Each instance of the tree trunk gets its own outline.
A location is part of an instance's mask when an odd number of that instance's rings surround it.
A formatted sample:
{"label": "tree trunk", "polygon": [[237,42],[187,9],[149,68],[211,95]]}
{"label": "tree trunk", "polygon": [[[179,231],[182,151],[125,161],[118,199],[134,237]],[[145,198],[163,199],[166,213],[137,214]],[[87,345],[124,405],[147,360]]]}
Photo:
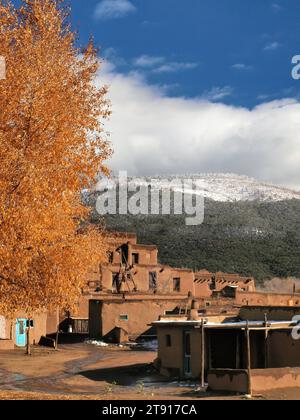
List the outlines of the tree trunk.
{"label": "tree trunk", "polygon": [[55,344],[55,350],[58,350],[59,333],[59,324],[58,324],[56,333]]}
{"label": "tree trunk", "polygon": [[30,356],[31,356],[31,352],[30,337],[30,325],[27,329],[26,333],[27,337],[26,352],[27,355]]}
{"label": "tree trunk", "polygon": [[55,349],[57,352],[58,348],[59,334],[60,323],[59,322],[59,314],[60,312],[58,307],[57,312],[57,328],[55,342]]}

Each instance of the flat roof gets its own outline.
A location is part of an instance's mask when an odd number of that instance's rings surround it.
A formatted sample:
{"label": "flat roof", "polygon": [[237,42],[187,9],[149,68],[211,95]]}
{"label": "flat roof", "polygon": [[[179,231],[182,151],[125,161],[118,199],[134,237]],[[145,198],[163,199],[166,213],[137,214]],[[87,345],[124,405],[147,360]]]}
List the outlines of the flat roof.
{"label": "flat roof", "polygon": [[[205,329],[244,329],[248,328],[253,330],[278,329],[291,329],[298,325],[300,321],[294,321],[268,321],[266,326],[265,321],[240,321],[219,323],[207,321],[204,325]],[[191,326],[198,327],[202,326],[202,320],[193,321],[173,320],[168,321],[164,320],[153,322],[153,326]]]}

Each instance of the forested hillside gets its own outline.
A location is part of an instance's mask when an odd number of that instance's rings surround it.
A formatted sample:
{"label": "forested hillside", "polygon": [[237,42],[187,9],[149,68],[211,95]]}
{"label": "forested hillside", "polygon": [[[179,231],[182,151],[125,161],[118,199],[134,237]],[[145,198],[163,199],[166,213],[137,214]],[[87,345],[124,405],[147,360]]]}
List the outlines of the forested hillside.
{"label": "forested hillside", "polygon": [[[260,282],[273,277],[300,277],[300,200],[291,200],[275,202],[262,202],[258,201],[244,202],[219,202],[206,200],[205,211],[205,219],[202,225],[191,227],[185,226],[185,216],[106,216],[107,227],[114,230],[136,232],[139,238],[139,242],[149,244],[157,244],[159,248],[159,257],[161,262],[179,267],[189,267],[195,269],[207,269],[211,271],[220,271],[252,275]],[[93,218],[94,224],[100,220],[95,212]]]}

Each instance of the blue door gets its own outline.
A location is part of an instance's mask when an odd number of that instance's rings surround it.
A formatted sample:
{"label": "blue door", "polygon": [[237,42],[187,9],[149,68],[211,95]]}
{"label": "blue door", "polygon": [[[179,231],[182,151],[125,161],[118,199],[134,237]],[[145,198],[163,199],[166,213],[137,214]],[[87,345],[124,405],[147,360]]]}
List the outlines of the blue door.
{"label": "blue door", "polygon": [[17,319],[16,322],[16,346],[19,347],[25,347],[27,343],[26,334],[26,319]]}

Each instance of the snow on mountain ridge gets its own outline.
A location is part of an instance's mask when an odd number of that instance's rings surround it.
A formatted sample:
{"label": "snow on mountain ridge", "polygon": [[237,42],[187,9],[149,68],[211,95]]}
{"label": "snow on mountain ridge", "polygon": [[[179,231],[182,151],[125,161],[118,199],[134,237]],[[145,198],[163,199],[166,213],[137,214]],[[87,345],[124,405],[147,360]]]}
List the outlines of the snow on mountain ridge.
{"label": "snow on mountain ridge", "polygon": [[[294,191],[289,189],[258,181],[253,178],[245,176],[233,174],[202,174],[169,175],[162,175],[150,177],[145,176],[136,178],[129,177],[128,181],[133,183],[136,187],[151,184],[153,188],[158,189],[168,188],[171,180],[172,186],[176,191],[182,191],[183,183],[186,180],[190,180],[197,181],[198,193],[214,201],[223,202],[248,201],[254,201],[271,202],[295,199],[300,199],[300,192]],[[195,191],[188,190],[193,194]],[[117,181],[119,178],[112,178]]]}

